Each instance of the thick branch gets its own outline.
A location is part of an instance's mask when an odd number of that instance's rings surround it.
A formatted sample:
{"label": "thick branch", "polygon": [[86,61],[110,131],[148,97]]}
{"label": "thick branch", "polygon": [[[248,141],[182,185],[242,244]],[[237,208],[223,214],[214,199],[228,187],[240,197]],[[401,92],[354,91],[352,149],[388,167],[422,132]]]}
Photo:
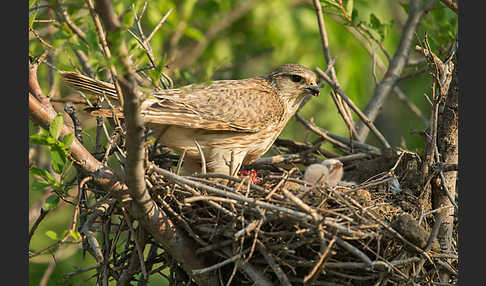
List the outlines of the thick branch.
{"label": "thick branch", "polygon": [[[167,216],[167,215],[154,204],[150,205],[150,213],[144,213],[140,211],[145,208],[139,206],[129,195],[127,186],[119,176],[110,168],[104,165],[95,158],[91,154],[75,137],[70,149],[74,163],[91,176],[97,184],[101,186],[105,191],[112,194],[115,199],[125,207],[130,215],[139,220],[144,227],[153,237],[158,242],[165,247],[165,249],[174,259],[180,263],[187,273],[191,273],[192,269],[200,269],[208,266],[202,257],[196,255],[196,247],[193,240],[188,237],[186,233],[176,226]],[[50,103],[44,105],[29,92],[29,110],[31,119],[48,130],[51,121],[57,114]],[[201,275],[194,278],[199,285],[217,285],[215,280],[210,275]],[[74,132],[72,129],[64,124],[61,131],[61,136]],[[35,83],[31,77],[29,83]],[[35,91],[35,86],[29,88]]]}
{"label": "thick branch", "polygon": [[[373,96],[364,110],[364,114],[373,122],[376,118],[387,97],[393,89],[403,70],[406,65],[411,46],[417,30],[426,11],[428,11],[435,2],[434,0],[430,1],[423,5],[420,5],[420,1],[416,0],[411,0],[410,2],[409,15],[403,30],[399,44],[395,54],[383,78],[376,87]],[[357,137],[360,142],[364,142],[369,132],[369,130],[363,122],[357,122],[356,126]]]}
{"label": "thick branch", "polygon": [[[438,148],[443,163],[450,164],[456,164],[458,161],[458,113],[459,83],[457,65],[455,65],[453,76],[445,102],[444,110],[439,117],[439,124],[437,132],[438,138]],[[457,172],[448,172],[443,175],[445,180],[445,186],[438,184],[432,184],[433,202],[433,208],[441,207],[441,214],[443,219],[439,229],[438,239],[443,252],[447,253],[451,250],[452,244],[452,235],[454,223],[454,208],[450,207],[452,203],[444,192],[446,187],[450,196],[454,199],[456,191]],[[444,281],[448,277],[442,277]]]}

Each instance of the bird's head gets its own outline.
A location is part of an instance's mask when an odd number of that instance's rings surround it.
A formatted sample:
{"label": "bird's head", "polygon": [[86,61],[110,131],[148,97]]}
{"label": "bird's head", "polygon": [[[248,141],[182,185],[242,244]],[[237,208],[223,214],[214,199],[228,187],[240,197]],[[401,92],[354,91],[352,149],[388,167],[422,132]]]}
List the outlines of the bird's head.
{"label": "bird's head", "polygon": [[327,159],[323,161],[322,160],[321,164],[329,169],[329,173],[328,183],[331,187],[332,186],[336,185],[342,179],[343,175],[343,163],[340,161],[336,159]]}
{"label": "bird's head", "polygon": [[296,64],[286,64],[278,67],[273,71],[265,76],[264,76],[272,85],[278,89],[282,97],[287,101],[292,103],[292,105],[298,104],[308,95],[318,96],[319,92],[319,87],[316,81],[316,76],[314,72],[308,68],[304,66]]}

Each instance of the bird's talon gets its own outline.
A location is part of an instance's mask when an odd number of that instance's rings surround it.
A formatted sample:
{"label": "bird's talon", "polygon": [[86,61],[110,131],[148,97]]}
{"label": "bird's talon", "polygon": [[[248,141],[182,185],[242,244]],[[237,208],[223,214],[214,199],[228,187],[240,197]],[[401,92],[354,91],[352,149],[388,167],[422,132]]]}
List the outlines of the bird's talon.
{"label": "bird's talon", "polygon": [[238,174],[240,176],[247,176],[249,175],[251,179],[253,184],[258,184],[261,180],[261,179],[257,177],[257,172],[254,170],[247,170],[243,171],[239,171]]}

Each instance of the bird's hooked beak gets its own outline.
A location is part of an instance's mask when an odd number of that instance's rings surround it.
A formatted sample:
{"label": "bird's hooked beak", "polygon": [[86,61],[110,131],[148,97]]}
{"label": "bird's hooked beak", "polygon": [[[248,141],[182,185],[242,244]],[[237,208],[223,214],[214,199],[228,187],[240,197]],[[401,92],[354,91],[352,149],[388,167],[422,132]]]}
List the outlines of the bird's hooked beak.
{"label": "bird's hooked beak", "polygon": [[319,94],[320,89],[319,88],[318,86],[308,86],[310,87],[306,87],[305,90],[306,90],[312,94],[314,96],[318,96]]}

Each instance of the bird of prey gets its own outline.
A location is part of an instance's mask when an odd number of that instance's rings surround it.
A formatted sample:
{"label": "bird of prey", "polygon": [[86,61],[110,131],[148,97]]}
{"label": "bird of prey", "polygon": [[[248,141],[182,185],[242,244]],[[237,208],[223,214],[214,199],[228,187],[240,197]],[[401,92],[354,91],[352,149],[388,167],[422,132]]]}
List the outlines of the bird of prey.
{"label": "bird of prey", "polygon": [[[206,162],[206,169],[208,173],[236,174],[242,165],[249,164],[263,155],[271,146],[307,95],[317,96],[319,92],[315,73],[308,68],[298,64],[286,64],[278,67],[268,74],[240,80],[218,80],[206,83],[188,85],[180,88],[164,90],[154,90],[144,95],[141,111],[145,126],[154,130],[161,143],[178,152],[186,151],[182,175],[190,175],[201,171],[201,155],[197,145],[198,143]],[[117,95],[113,84],[101,81],[73,72],[62,72],[63,79],[78,90],[106,96],[116,101]],[[124,110],[118,104],[114,109],[104,108],[91,111],[92,115],[110,117],[115,114],[122,119]]]}

